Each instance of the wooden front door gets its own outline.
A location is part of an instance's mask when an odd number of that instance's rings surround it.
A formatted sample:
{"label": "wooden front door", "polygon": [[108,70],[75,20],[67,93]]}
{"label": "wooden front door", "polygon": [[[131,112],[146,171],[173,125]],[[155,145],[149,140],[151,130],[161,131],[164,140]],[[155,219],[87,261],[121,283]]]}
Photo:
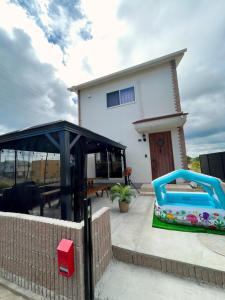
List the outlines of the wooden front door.
{"label": "wooden front door", "polygon": [[150,152],[151,159],[152,175],[152,179],[154,179],[174,170],[173,152],[172,145],[171,136],[171,132],[169,131],[167,132],[161,132],[157,133],[149,134]]}

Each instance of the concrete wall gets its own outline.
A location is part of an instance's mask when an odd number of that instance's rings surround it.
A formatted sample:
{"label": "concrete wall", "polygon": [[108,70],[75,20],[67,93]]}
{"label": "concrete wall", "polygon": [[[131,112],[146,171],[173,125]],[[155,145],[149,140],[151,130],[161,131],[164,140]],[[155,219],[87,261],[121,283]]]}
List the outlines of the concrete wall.
{"label": "concrete wall", "polygon": [[[77,299],[81,300],[84,299],[83,247],[83,224],[27,215],[0,212],[0,276],[22,287],[48,299]],[[112,255],[111,238],[109,212],[108,208],[103,208],[93,216],[93,231],[94,279],[95,283],[99,280],[110,260]],[[56,251],[57,245],[62,238],[70,239],[74,241],[75,249],[75,274],[70,278],[63,277],[58,274]]]}
{"label": "concrete wall", "polygon": [[[94,87],[85,89],[80,91],[80,99],[81,123],[80,125],[110,138],[127,146],[127,165],[133,168],[132,181],[140,183],[146,183],[151,181],[151,167],[149,143],[147,134],[147,142],[138,142],[138,139],[142,138],[141,134],[137,133],[132,123],[140,119],[148,118],[176,113],[175,99],[172,72],[170,62],[157,67],[147,70],[135,73],[131,75],[104,83]],[[135,90],[135,102],[120,106],[107,108],[106,101],[106,93],[125,88],[134,86]],[[173,140],[174,154],[179,157],[174,157],[176,167],[181,168],[179,155],[180,156],[179,144],[176,143],[175,131],[172,132]],[[88,168],[88,176],[95,174],[91,167]],[[93,162],[89,158],[89,164],[93,166]]]}

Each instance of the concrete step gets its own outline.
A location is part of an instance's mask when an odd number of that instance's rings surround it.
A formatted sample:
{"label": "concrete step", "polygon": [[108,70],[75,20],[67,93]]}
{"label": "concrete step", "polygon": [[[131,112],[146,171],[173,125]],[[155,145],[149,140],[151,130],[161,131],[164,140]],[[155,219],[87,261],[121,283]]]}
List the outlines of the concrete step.
{"label": "concrete step", "polygon": [[[167,184],[166,187],[168,191],[181,191],[190,192],[194,191],[189,184]],[[140,194],[143,195],[153,195],[154,193],[154,192],[153,188],[151,184],[142,184],[141,188],[140,189]]]}
{"label": "concrete step", "polygon": [[214,286],[210,286],[203,283],[200,284],[191,280],[180,278],[171,274],[165,274],[158,271],[142,267],[124,263],[114,260],[113,260],[106,270],[101,279],[98,283],[95,290],[95,300],[145,300],[149,299],[156,300],[197,300],[201,299],[208,300],[215,299],[220,300],[224,299],[224,290]]}
{"label": "concrete step", "polygon": [[144,267],[154,269],[160,271],[164,273],[168,273],[173,274],[180,277],[187,278],[194,280],[199,283],[203,282],[211,285],[215,285],[221,288],[225,288],[225,272],[219,270],[198,265],[194,265],[186,262],[169,259],[149,254],[139,252],[131,250],[116,246],[113,246],[113,257],[117,260],[126,263]]}

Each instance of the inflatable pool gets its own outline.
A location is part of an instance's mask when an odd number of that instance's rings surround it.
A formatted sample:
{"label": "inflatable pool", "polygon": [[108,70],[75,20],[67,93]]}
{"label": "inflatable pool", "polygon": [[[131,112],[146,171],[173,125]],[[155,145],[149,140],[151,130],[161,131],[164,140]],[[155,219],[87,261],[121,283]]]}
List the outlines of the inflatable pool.
{"label": "inflatable pool", "polygon": [[[225,194],[222,185],[224,185],[220,179],[206,175],[183,169],[174,171],[156,179],[152,183],[156,195],[155,208],[155,215],[164,222],[195,226],[202,226],[214,229],[225,230]],[[188,192],[184,192],[166,191],[166,185],[179,178],[186,180],[184,181],[195,182],[204,191]]]}

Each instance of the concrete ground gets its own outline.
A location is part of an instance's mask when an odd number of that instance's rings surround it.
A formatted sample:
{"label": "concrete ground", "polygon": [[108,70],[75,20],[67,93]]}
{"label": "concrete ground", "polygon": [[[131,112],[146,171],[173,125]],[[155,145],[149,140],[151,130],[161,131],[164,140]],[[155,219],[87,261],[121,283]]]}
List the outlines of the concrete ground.
{"label": "concrete ground", "polygon": [[95,300],[145,300],[149,299],[156,300],[197,300],[201,299],[208,300],[222,300],[225,296],[225,291],[222,289],[204,284],[199,284],[193,281],[176,277],[170,274],[157,271],[133,265],[129,265],[118,261],[113,261],[109,266],[101,279],[97,285],[95,292]]}
{"label": "concrete ground", "polygon": [[0,284],[0,300],[20,300],[27,299],[29,298],[25,298],[21,295],[15,292]]}
{"label": "concrete ground", "polygon": [[225,245],[225,237],[223,236],[202,233],[182,232],[165,230],[152,227],[152,220],[154,204],[154,196],[142,196],[138,195],[131,204],[129,212],[124,214],[120,213],[118,207],[118,203],[113,203],[106,197],[93,199],[93,209],[94,211],[103,206],[107,206],[111,208],[110,213],[111,221],[112,245],[117,246],[138,252],[175,260],[218,270],[225,271],[225,251],[221,251]]}
{"label": "concrete ground", "polygon": [[44,298],[34,293],[23,288],[18,286],[12,282],[10,282],[2,278],[0,278],[0,300],[43,300]]}
{"label": "concrete ground", "polygon": [[27,298],[23,297],[20,293],[19,294],[16,290],[10,289],[9,288],[5,286],[0,284],[0,300],[19,300],[30,299],[26,297]]}

